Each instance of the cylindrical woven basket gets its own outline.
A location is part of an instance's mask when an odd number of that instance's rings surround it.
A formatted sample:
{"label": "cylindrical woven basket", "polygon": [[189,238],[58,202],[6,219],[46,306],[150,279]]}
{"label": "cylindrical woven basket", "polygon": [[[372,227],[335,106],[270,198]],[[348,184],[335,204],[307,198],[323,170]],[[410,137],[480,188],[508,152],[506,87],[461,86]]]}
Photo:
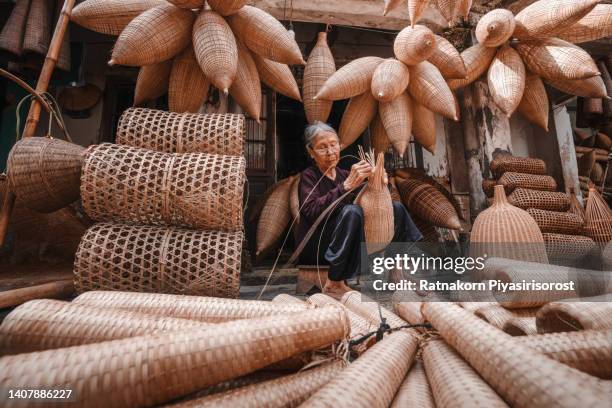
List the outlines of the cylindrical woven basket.
{"label": "cylindrical woven basket", "polygon": [[534,175],[522,173],[510,172],[506,172],[499,178],[498,183],[504,186],[507,194],[509,194],[516,188],[522,188],[545,191],[556,191],[557,187],[557,183],[551,176],[541,175]]}
{"label": "cylindrical woven basket", "polygon": [[517,109],[521,113],[531,122],[539,126],[548,132],[549,112],[549,102],[547,93],[543,82],[539,76],[529,73],[528,72],[526,79],[524,92],[520,103]]}
{"label": "cylindrical woven basket", "polygon": [[279,294],[272,299],[272,302],[276,303],[285,304],[306,304],[306,302],[294,296],[286,294]]}
{"label": "cylindrical woven basket", "polygon": [[243,212],[242,205],[245,174],[245,157],[199,153],[172,154],[150,151],[145,149],[105,143],[90,150],[85,160],[81,180],[81,197],[86,213],[95,221],[113,221],[160,225],[173,225],[191,228],[239,231],[243,228]]}
{"label": "cylindrical woven basket", "polygon": [[132,20],[143,12],[151,8],[168,3],[164,0],[88,0],[75,6],[70,17],[72,21],[86,28],[100,33],[118,36],[128,24]]}
{"label": "cylindrical woven basket", "polygon": [[461,229],[461,224],[458,215],[454,207],[444,195],[434,186],[418,179],[398,179],[398,187],[403,202],[409,210],[417,216],[431,223],[436,226],[452,229]]}
{"label": "cylindrical woven basket", "polygon": [[[351,338],[357,338],[370,333],[376,331],[377,327],[373,325],[370,321],[346,307],[347,316],[349,320],[351,328]],[[308,302],[318,307],[321,307],[330,304],[342,305],[340,302],[329,296],[324,294],[315,294],[309,297]]]}
{"label": "cylindrical woven basket", "polygon": [[371,80],[374,72],[380,63],[384,61],[381,57],[369,56],[356,59],[345,65],[332,74],[325,82],[316,95],[316,99],[321,99],[333,101],[334,100],[347,99],[370,91],[371,87]]}
{"label": "cylindrical woven basket", "polygon": [[399,331],[389,335],[371,348],[330,381],[305,402],[301,407],[319,407],[348,406],[358,408],[370,408],[387,407],[392,401],[414,358],[417,348],[417,337],[407,331]]}
{"label": "cylindrical woven basket", "polygon": [[[562,407],[591,406],[601,406],[606,399],[607,392],[603,388],[594,378],[575,369],[568,367],[517,343],[515,338],[489,325],[456,305],[440,302],[429,302],[424,305],[424,313],[427,318],[450,345],[461,354],[466,361],[489,383],[506,402],[515,407],[550,406]],[[530,386],[518,386],[518,384],[527,384]]]}
{"label": "cylindrical woven basket", "polygon": [[416,359],[398,390],[391,406],[393,408],[415,407],[426,408],[432,408],[436,407],[433,395],[425,371],[423,364]]}
{"label": "cylindrical woven basket", "polygon": [[8,387],[23,387],[27,384],[34,388],[70,388],[74,390],[76,404],[80,407],[141,407],[157,405],[229,379],[244,375],[301,352],[320,348],[344,339],[348,333],[348,323],[343,309],[332,307],[324,307],[285,317],[276,316],[221,324],[202,329],[198,328],[175,332],[159,334],[40,352],[3,357],[0,361],[0,381]]}
{"label": "cylindrical woven basket", "polygon": [[422,302],[394,302],[394,311],[403,319],[410,324],[421,324],[426,323],[421,311]]}
{"label": "cylindrical woven basket", "polygon": [[0,33],[0,49],[5,52],[11,54],[13,58],[20,57],[22,52],[23,38],[31,0],[17,0],[14,5],[11,14]]}
{"label": "cylindrical woven basket", "polygon": [[243,109],[252,118],[259,123],[262,105],[262,96],[260,78],[250,50],[241,43],[238,43],[238,65],[235,77],[231,87],[229,88],[229,92],[232,97]]}
{"label": "cylindrical woven basket", "polygon": [[257,224],[256,241],[256,256],[262,256],[272,249],[276,243],[280,240],[284,231],[290,223],[291,216],[290,199],[291,186],[293,181],[293,176],[280,181],[274,186],[270,195],[266,197],[266,201],[263,207]]}
{"label": "cylindrical woven basket", "polygon": [[569,235],[554,233],[542,233],[548,256],[552,263],[558,262],[562,264],[575,265],[576,262],[586,257],[599,256],[599,247],[591,238],[577,235]]}
{"label": "cylindrical woven basket", "polygon": [[497,181],[493,179],[490,179],[484,178],[482,182],[482,187],[483,191],[488,198],[493,197],[494,193],[494,188],[496,184],[497,186]]}
{"label": "cylindrical woven basket", "polygon": [[[435,42],[434,51],[427,60],[437,67],[445,79],[462,78],[467,77],[467,71],[464,62],[456,48],[445,38],[435,34]],[[426,3],[430,2],[428,0],[424,2]]]}
{"label": "cylindrical woven basket", "polygon": [[99,223],[90,228],[83,237],[76,256],[74,268],[75,287],[78,293],[93,290],[119,290],[141,292],[154,292],[225,297],[239,297],[241,259],[243,232],[204,231],[190,230],[171,227],[137,226],[108,223]]}
{"label": "cylindrical woven basket", "polygon": [[589,188],[589,194],[586,205],[585,216],[585,223],[584,227],[585,233],[602,247],[612,241],[612,212],[597,190],[593,188]]}
{"label": "cylindrical woven basket", "polygon": [[434,65],[427,61],[424,61],[416,65],[410,67],[410,82],[408,86],[408,91],[413,98],[428,109],[449,119],[457,121],[459,117],[459,113],[454,96],[439,70]]}
{"label": "cylindrical woven basket", "polygon": [[594,0],[558,0],[552,3],[545,2],[532,4],[522,10],[515,16],[517,27],[514,35],[521,39],[533,39],[551,37],[564,31],[590,12],[598,1]]}
{"label": "cylindrical woven basket", "polygon": [[193,46],[189,46],[174,58],[172,68],[169,79],[168,92],[168,105],[170,111],[182,113],[187,112],[198,112],[201,107],[207,98],[210,86],[210,83],[205,76],[195,57]]}
{"label": "cylindrical woven basket", "polygon": [[508,407],[503,400],[474,370],[460,355],[443,341],[439,340],[427,341],[422,350],[422,356],[426,374],[434,396],[436,407],[473,407],[477,406],[496,407]]}
{"label": "cylindrical woven basket", "polygon": [[529,336],[516,338],[519,344],[526,346],[562,363],[594,376],[604,379],[612,379],[612,343],[609,338],[612,334],[612,330],[586,330],[577,332],[555,333]]}
{"label": "cylindrical woven basket", "polygon": [[460,79],[452,79],[448,81],[449,87],[454,90],[467,86],[473,82],[486,72],[496,54],[497,49],[488,47],[481,44],[477,44],[468,48],[461,53],[461,57],[463,61],[467,72],[467,77]]}
{"label": "cylindrical woven basket", "polygon": [[18,197],[21,204],[33,210],[45,213],[53,212],[71,203],[79,198],[79,188],[84,148],[78,145],[56,139],[36,137],[31,137],[21,140],[13,146],[8,158],[7,165],[10,189]]}
{"label": "cylindrical woven basket", "polygon": [[409,68],[401,62],[393,58],[389,58],[378,65],[373,74],[371,85],[371,93],[379,102],[389,102],[394,99],[406,90],[409,82]]}
{"label": "cylindrical woven basket", "polygon": [[377,113],[378,109],[378,103],[370,91],[354,97],[350,99],[343,114],[338,133],[342,147],[347,148],[357,140],[366,129]]}
{"label": "cylindrical woven basket", "polygon": [[413,119],[412,112],[412,105],[413,101],[407,93],[402,93],[392,101],[379,104],[379,116],[389,142],[400,156],[403,157],[408,147],[412,130]]}
{"label": "cylindrical woven basket", "polygon": [[[146,101],[153,100],[165,94],[168,90],[170,75],[173,63],[172,59],[158,63],[141,67],[136,82],[134,97],[134,106],[140,106],[146,102]],[[117,133],[115,138],[119,139],[119,133]],[[122,144],[121,142],[117,141],[117,143]],[[122,116],[126,114],[127,110]]]}
{"label": "cylindrical woven basket", "polygon": [[503,9],[494,9],[482,17],[478,22],[475,32],[478,43],[482,44],[487,47],[498,47],[505,43],[513,34],[515,27],[515,23],[514,16],[511,11]]}
{"label": "cylindrical woven basket", "polygon": [[523,209],[533,208],[546,210],[563,212],[569,210],[570,205],[568,194],[561,192],[542,191],[522,188],[517,188],[509,195],[508,200],[510,204]]}
{"label": "cylindrical woven basket", "polygon": [[490,162],[490,168],[492,173],[495,178],[499,178],[506,172],[512,172],[536,175],[547,175],[547,169],[544,161],[540,159],[521,157],[517,157],[509,155],[499,155]]}
{"label": "cylindrical woven basket", "polygon": [[224,392],[275,379],[279,378],[286,375],[286,372],[276,370],[272,370],[264,368],[249,374],[236,378],[222,382],[198,391],[183,398],[178,403],[186,402],[197,398],[202,398],[207,396]]}
{"label": "cylindrical woven basket", "polygon": [[536,326],[535,317],[514,317],[507,321],[504,325],[502,329],[504,332],[509,334],[513,336],[527,336],[537,334],[537,330]]}
{"label": "cylindrical woven basket", "polygon": [[23,39],[22,48],[23,54],[30,53],[35,54],[37,59],[41,59],[46,56],[49,46],[51,38],[51,33],[53,6],[52,2],[47,0],[31,0]]}
{"label": "cylindrical woven basket", "polygon": [[519,105],[524,93],[526,78],[526,70],[519,54],[513,48],[508,45],[503,45],[498,51],[489,68],[487,78],[490,93],[493,100],[500,110],[508,116],[512,115]]}
{"label": "cylindrical woven basket", "polygon": [[229,299],[197,296],[189,296],[166,294],[125,292],[91,291],[78,296],[73,303],[100,308],[116,309],[162,317],[169,317],[194,320],[213,323],[217,323],[229,321],[298,313],[313,307],[305,303],[299,304],[281,304],[265,301]]}
{"label": "cylindrical woven basket", "polygon": [[498,329],[502,330],[507,323],[514,318],[530,317],[534,318],[537,311],[535,308],[515,309],[516,310],[507,309],[498,304],[493,304],[481,303],[482,306],[478,307],[474,312],[475,315],[486,321],[493,326],[497,327]]}
{"label": "cylindrical woven basket", "polygon": [[536,316],[537,329],[539,334],[548,333],[588,330],[603,330],[612,329],[612,321],[610,317],[612,314],[612,303],[603,299],[600,301],[589,301],[589,298],[582,299],[569,302],[552,302],[547,304],[540,309]]}
{"label": "cylindrical woven basket", "polygon": [[536,209],[531,207],[527,211],[534,219],[543,233],[553,233],[575,235],[580,233],[582,229],[581,219],[575,214],[568,212],[560,212]]}
{"label": "cylindrical woven basket", "polygon": [[309,56],[304,70],[302,87],[303,93],[304,108],[308,122],[312,123],[317,120],[326,123],[332,108],[332,101],[321,99],[314,99],[323,85],[336,70],[335,62],[327,43],[327,32],[319,32],[316,44]]}
{"label": "cylindrical woven basket", "polygon": [[390,327],[395,328],[407,325],[407,322],[383,306],[380,306],[380,313],[378,302],[357,291],[350,291],[343,295],[340,301],[347,308],[367,320],[376,328],[381,324],[380,315],[387,320],[385,321]]}
{"label": "cylindrical woven basket", "polygon": [[436,38],[430,29],[423,25],[418,25],[413,27],[409,26],[401,30],[395,38],[393,47],[395,57],[400,61],[409,66],[415,65],[429,58],[434,50]]}
{"label": "cylindrical woven basket", "polygon": [[236,114],[181,114],[145,108],[130,108],[121,115],[117,129],[116,139],[118,144],[148,149],[168,153],[205,153],[240,156],[243,154],[246,132],[246,128],[244,115]]}

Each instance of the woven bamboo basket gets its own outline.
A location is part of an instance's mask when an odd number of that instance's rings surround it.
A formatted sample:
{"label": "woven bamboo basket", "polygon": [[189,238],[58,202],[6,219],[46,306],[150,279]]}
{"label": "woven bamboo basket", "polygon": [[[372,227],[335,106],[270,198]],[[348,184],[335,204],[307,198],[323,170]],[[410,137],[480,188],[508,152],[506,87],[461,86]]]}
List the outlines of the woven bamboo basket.
{"label": "woven bamboo basket", "polygon": [[279,294],[272,299],[272,302],[276,303],[285,304],[305,304],[306,302],[294,296],[286,294]]}
{"label": "woven bamboo basket", "polygon": [[462,308],[471,313],[475,313],[479,308],[484,308],[482,307],[489,306],[498,305],[498,302],[459,302],[459,304]]}
{"label": "woven bamboo basket", "polygon": [[48,213],[55,211],[77,200],[79,196],[78,190],[83,157],[84,148],[78,145],[52,138],[31,137],[23,139],[14,145],[9,154],[7,165],[10,189],[19,199],[21,204],[31,209],[39,212]]}
{"label": "woven bamboo basket", "polygon": [[187,112],[191,113],[198,112],[208,95],[210,85],[196,59],[194,50],[192,46],[189,46],[174,58],[169,79],[168,98],[169,110],[175,112],[182,113]]}
{"label": "woven bamboo basket", "polygon": [[379,113],[377,113],[374,118],[370,125],[370,143],[372,148],[376,154],[382,153],[386,153],[390,147],[391,143],[388,136],[382,121]]}
{"label": "woven bamboo basket", "polygon": [[557,187],[557,183],[551,176],[543,175],[533,175],[524,173],[506,172],[499,178],[498,183],[504,186],[507,193],[510,193],[517,188],[521,188],[545,191],[556,191]]}
{"label": "woven bamboo basket", "polygon": [[395,57],[400,61],[409,66],[412,66],[428,59],[434,51],[435,43],[436,38],[431,30],[425,26],[421,25],[411,27],[407,27],[399,32],[395,39],[393,47]]}
{"label": "woven bamboo basket", "polygon": [[143,108],[130,108],[123,113],[119,120],[116,135],[116,142],[120,144],[168,153],[204,153],[239,156],[243,154],[246,131],[245,116],[237,114],[181,114]]}
{"label": "woven bamboo basket", "polygon": [[249,50],[243,44],[238,43],[238,67],[235,78],[229,90],[230,94],[236,101],[248,114],[252,118],[258,122],[261,114],[262,100],[261,86],[258,72],[254,61]]}
{"label": "woven bamboo basket", "polygon": [[[568,367],[519,344],[515,338],[489,325],[458,306],[440,302],[429,302],[424,305],[424,314],[449,344],[482,376],[508,404],[518,407],[543,406],[573,407],[582,405],[593,406],[600,406],[605,399],[606,392],[594,378],[575,369]],[[529,386],[517,386],[517,384],[529,384]]]}
{"label": "woven bamboo basket", "polygon": [[598,184],[602,183],[603,179],[604,173],[603,167],[597,162],[596,162],[593,167],[592,171],[591,172],[591,177],[594,183]]}
{"label": "woven bamboo basket", "polygon": [[293,178],[290,177],[278,182],[273,189],[264,206],[261,212],[257,226],[256,241],[256,252],[257,256],[261,256],[272,249],[276,243],[280,240],[291,219],[290,200],[290,194]]}
{"label": "woven bamboo basket", "polygon": [[5,52],[9,53],[14,58],[21,57],[23,40],[28,12],[30,4],[30,0],[18,0],[13,7],[11,14],[7,20],[0,34],[0,49]]}
{"label": "woven bamboo basket", "polygon": [[575,332],[554,333],[517,338],[518,343],[528,347],[564,364],[594,376],[604,379],[612,379],[612,343],[610,342],[611,330],[588,330]]}
{"label": "woven bamboo basket", "polygon": [[513,318],[520,318],[529,317],[534,318],[537,311],[537,308],[513,309],[515,310],[507,309],[498,304],[484,302],[486,303],[479,303],[483,306],[478,307],[474,312],[474,314],[498,329],[503,330],[504,326]]}
{"label": "woven bamboo basket", "polygon": [[89,0],[80,3],[75,6],[70,17],[72,21],[90,30],[105,34],[117,36],[120,35],[124,28],[136,17],[145,11],[167,3],[163,0]]}
{"label": "woven bamboo basket", "polygon": [[320,90],[325,82],[329,79],[336,70],[335,62],[327,43],[327,32],[319,32],[315,46],[309,56],[304,70],[303,79],[303,94],[304,108],[308,122],[312,123],[315,121],[327,122],[333,102],[327,100],[314,98]]}
{"label": "woven bamboo basket", "polygon": [[412,213],[436,226],[457,230],[461,228],[460,219],[454,207],[444,195],[435,187],[423,181],[415,179],[408,179],[404,180],[398,180],[398,187],[404,204]]}
{"label": "woven bamboo basket", "polygon": [[243,233],[239,231],[234,232],[190,230],[166,227],[133,226],[109,223],[99,223],[90,228],[83,237],[76,256],[74,270],[75,288],[78,293],[90,290],[109,290],[168,293],[228,297],[235,297],[239,296],[241,256]]}
{"label": "woven bamboo basket", "polygon": [[504,9],[495,9],[484,15],[478,22],[475,32],[478,43],[482,44],[487,47],[499,47],[511,38],[515,28],[515,22],[513,13],[511,11]]}
{"label": "woven bamboo basket", "polygon": [[587,236],[588,236],[603,247],[612,240],[612,212],[605,201],[602,198],[599,192],[593,188],[589,188],[589,194],[586,205],[585,216],[585,222],[584,229]]}
{"label": "woven bamboo basket", "polygon": [[255,63],[261,81],[273,90],[292,99],[299,101],[302,101],[297,83],[290,69],[287,65],[272,61],[253,53],[252,57]]}
{"label": "woven bamboo basket", "polygon": [[223,16],[228,16],[237,13],[242,7],[249,2],[246,0],[211,0],[205,2],[215,11]]}
{"label": "woven bamboo basket", "polygon": [[458,4],[456,5],[457,9],[457,15],[464,18],[466,20],[468,19],[469,15],[471,9],[473,4],[473,0],[459,0]]}
{"label": "woven bamboo basket", "polygon": [[605,301],[606,297],[600,301],[589,301],[589,298],[583,298],[579,300],[567,302],[552,302],[545,305],[539,310],[536,316],[537,329],[539,334],[548,333],[588,330],[607,330],[612,329],[612,321],[609,319],[612,312],[612,303]]}
{"label": "woven bamboo basket", "polygon": [[609,150],[612,149],[612,140],[607,134],[600,132],[599,131],[596,135],[596,144],[598,148],[601,148],[605,150]]}
{"label": "woven bamboo basket", "polygon": [[499,155],[491,161],[490,166],[491,171],[494,177],[497,178],[501,177],[506,172],[512,172],[536,175],[547,175],[547,170],[545,162],[543,160],[539,159],[523,157],[517,157],[509,155]]}
{"label": "woven bamboo basket", "polygon": [[297,175],[291,184],[289,199],[291,218],[295,223],[297,225],[300,219],[300,212],[299,193],[300,175]]}
{"label": "woven bamboo basket", "polygon": [[[408,10],[410,23],[413,28],[418,22],[425,11],[431,0],[408,0]],[[382,14],[385,15],[387,10],[385,6],[385,12]],[[385,1],[386,4],[389,1]]]}
{"label": "woven bamboo basket", "polygon": [[472,83],[487,71],[496,54],[497,49],[495,48],[486,47],[481,44],[477,44],[461,52],[461,57],[464,62],[467,75],[462,79],[452,79],[448,81],[449,87],[454,90],[464,87]]}
{"label": "woven bamboo basket", "polygon": [[45,57],[49,48],[51,37],[51,33],[53,5],[47,0],[31,0],[23,38],[22,49],[23,54],[30,53],[35,54],[37,59],[41,59]]}
{"label": "woven bamboo basket", "polygon": [[436,140],[436,123],[434,113],[416,101],[413,101],[412,106],[412,113],[413,121],[412,132],[416,141],[432,154],[435,154]]}
{"label": "woven bamboo basket", "polygon": [[190,44],[191,40],[192,27],[195,19],[195,14],[190,10],[182,9],[169,4],[164,4],[145,11],[132,20],[120,34],[113,48],[110,64],[116,64],[132,66],[142,66],[154,64],[172,58]]}
{"label": "woven bamboo basket", "polygon": [[141,106],[147,101],[154,100],[163,95],[167,92],[169,83],[171,68],[172,70],[173,60],[167,60],[159,63],[146,66],[140,68],[136,83],[134,98],[134,106]]}
{"label": "woven bamboo basket", "polygon": [[293,407],[298,406],[335,377],[340,375],[345,366],[343,362],[337,361],[314,368],[279,378],[250,385],[240,388],[176,404],[171,406],[180,408],[195,407],[242,407],[246,408],[271,407]]}
{"label": "woven bamboo basket", "polygon": [[394,311],[403,319],[407,322],[411,324],[421,324],[426,323],[421,311],[422,302],[394,302]]}
{"label": "woven bamboo basket", "polygon": [[343,295],[340,301],[347,308],[370,322],[376,329],[380,324],[380,315],[387,320],[385,322],[393,328],[397,328],[406,325],[407,322],[383,306],[380,307],[380,313],[378,302],[357,291],[350,291]]}
{"label": "woven bamboo basket", "polygon": [[417,339],[412,333],[405,331],[399,331],[388,336],[380,342],[376,344],[331,380],[304,403],[301,407],[319,407],[346,406],[361,408],[387,407],[392,401],[414,358],[417,348]]}
{"label": "woven bamboo basket", "polygon": [[569,198],[567,194],[560,192],[541,191],[521,188],[516,188],[508,198],[508,201],[513,205],[523,209],[534,208],[555,211],[567,211],[569,208]]}
{"label": "woven bamboo basket", "polygon": [[[76,404],[81,407],[98,406],[129,407],[140,407],[156,405],[232,378],[247,374],[301,352],[327,346],[345,338],[348,332],[348,325],[345,314],[340,308],[328,307],[308,311],[288,317],[272,317],[227,323],[201,329],[200,328],[73,347],[5,357],[0,362],[2,383],[14,388],[28,384],[37,388],[57,388],[68,386],[75,390]],[[43,376],[39,375],[51,366],[55,368],[53,372]],[[109,380],[100,382],[101,377]]]}
{"label": "woven bamboo basket", "polygon": [[589,54],[579,47],[565,41],[555,38],[548,38],[538,42],[531,42],[519,43],[516,48],[528,69],[546,80],[570,80],[585,79],[599,74],[597,67]]}
{"label": "woven bamboo basket", "polygon": [[90,150],[85,162],[81,179],[81,196],[85,212],[95,221],[111,221],[134,222],[156,225],[172,225],[203,229],[216,229],[230,231],[242,230],[242,206],[245,171],[245,157],[195,153],[174,154],[156,152],[134,147],[108,144],[102,144]]}
{"label": "woven bamboo basket", "polygon": [[235,35],[252,51],[261,56],[276,62],[292,65],[303,65],[305,64],[299,47],[294,38],[279,21],[266,12],[255,7],[245,5],[237,13],[233,14],[227,18],[230,25]]}
{"label": "woven bamboo basket", "polygon": [[455,101],[454,95],[448,86],[439,70],[432,64],[426,61],[424,61],[414,66],[410,67],[410,82],[408,89],[411,96],[418,102],[430,110],[457,122],[459,113]]}
{"label": "woven bamboo basket", "polygon": [[558,37],[564,40],[575,44],[588,42],[608,37],[612,35],[612,5],[608,4],[597,4],[588,14],[572,25],[559,33]]}
{"label": "woven bamboo basket", "polygon": [[345,65],[331,75],[322,86],[314,98],[318,99],[322,99],[331,101],[350,98],[370,91],[372,77],[376,69],[384,60],[379,57],[369,56],[356,59]]}
{"label": "woven bamboo basket", "polygon": [[412,106],[413,102],[407,93],[403,93],[389,103],[379,103],[379,116],[389,142],[402,158],[405,154],[409,144],[411,136],[413,119],[412,114]]}
{"label": "woven bamboo basket", "polygon": [[593,167],[596,161],[596,154],[594,149],[591,149],[591,151],[582,155],[581,157],[577,159],[578,175],[583,177],[590,178]]}
{"label": "woven bamboo basket", "polygon": [[443,37],[435,34],[435,44],[433,53],[429,56],[428,61],[437,67],[445,79],[464,78],[467,76],[467,71],[464,62],[456,48],[447,40]]}
{"label": "woven bamboo basket", "polygon": [[371,85],[371,93],[379,102],[390,102],[404,92],[407,88],[410,76],[408,67],[400,61],[391,58],[382,62],[376,69],[373,74]]}
{"label": "woven bamboo basket", "polygon": [[595,76],[586,79],[568,80],[563,80],[547,79],[546,82],[555,88],[561,91],[569,94],[587,98],[604,98],[607,96],[607,92],[605,84],[600,76]]}
{"label": "woven bamboo basket", "polygon": [[228,92],[236,76],[238,65],[238,49],[234,35],[230,27],[223,17],[212,11],[205,10],[199,14],[193,25],[193,45],[195,52],[196,58],[206,78],[217,88],[224,93]]}
{"label": "woven bamboo basket", "polygon": [[399,388],[391,406],[393,408],[413,407],[428,408],[433,408],[436,406],[432,392],[423,365],[420,361],[416,360],[410,369],[403,382]]}
{"label": "woven bamboo basket", "polygon": [[508,407],[503,400],[474,370],[470,365],[463,360],[459,354],[440,339],[426,342],[422,350],[422,356],[426,374],[431,387],[436,406],[443,407],[473,407],[477,406],[498,407]]}
{"label": "woven bamboo basket", "polygon": [[300,304],[282,304],[265,301],[229,299],[212,297],[178,295],[168,294],[104,291],[89,291],[78,296],[72,303],[99,308],[121,310],[161,317],[167,317],[193,320],[212,323],[218,323],[235,320],[249,319],[298,313],[313,308],[304,302]]}
{"label": "woven bamboo basket", "polygon": [[[358,338],[369,333],[376,331],[377,328],[371,322],[360,315],[354,312],[350,308],[345,308],[350,325],[350,338]],[[339,301],[325,294],[314,294],[308,298],[308,302],[318,307],[322,307],[329,304],[336,305],[342,305]],[[367,346],[367,343],[363,344]]]}
{"label": "woven bamboo basket", "polygon": [[577,215],[567,212],[556,212],[531,208],[526,211],[534,218],[543,233],[550,233],[574,235],[580,234],[582,227],[581,219]]}
{"label": "woven bamboo basket", "polygon": [[525,8],[516,15],[516,28],[514,35],[520,39],[527,39],[553,37],[570,27],[588,14],[595,6],[599,2],[596,0],[559,0],[554,2],[546,1],[542,1],[536,2]]}
{"label": "woven bamboo basket", "polygon": [[186,402],[190,400],[228,391],[279,378],[286,375],[286,372],[276,370],[272,370],[264,368],[255,372],[236,378],[222,382],[198,391],[195,393],[181,399],[180,402]]}
{"label": "woven bamboo basket", "polygon": [[203,7],[205,2],[204,0],[169,0],[167,1],[178,7],[188,9],[194,9]]}
{"label": "woven bamboo basket", "polygon": [[526,76],[525,67],[519,54],[509,45],[505,45],[499,49],[488,71],[488,84],[491,95],[496,105],[509,117],[514,113],[521,101],[523,96],[526,82]]}
{"label": "woven bamboo basket", "polygon": [[581,203],[579,202],[577,198],[573,187],[571,188],[570,189],[570,207],[568,211],[569,212],[579,217],[581,225],[585,224],[584,223],[585,210]]}
{"label": "woven bamboo basket", "polygon": [[450,27],[457,16],[457,0],[436,0],[437,5],[440,12],[444,18],[449,24]]}
{"label": "woven bamboo basket", "polygon": [[502,329],[505,333],[509,334],[516,337],[521,336],[527,336],[537,334],[537,330],[535,321],[535,317],[514,317],[505,323]]}
{"label": "woven bamboo basket", "polygon": [[351,98],[343,114],[338,133],[342,148],[347,148],[356,141],[367,128],[377,113],[378,109],[378,102],[370,91],[365,93]]}
{"label": "woven bamboo basket", "polygon": [[547,93],[543,82],[539,76],[529,73],[527,73],[524,92],[520,103],[517,109],[521,113],[531,122],[539,126],[548,132],[549,110],[549,102]]}
{"label": "woven bamboo basket", "polygon": [[483,191],[487,197],[493,197],[495,184],[496,186],[498,182],[494,179],[488,179],[484,178],[482,182],[482,187]]}

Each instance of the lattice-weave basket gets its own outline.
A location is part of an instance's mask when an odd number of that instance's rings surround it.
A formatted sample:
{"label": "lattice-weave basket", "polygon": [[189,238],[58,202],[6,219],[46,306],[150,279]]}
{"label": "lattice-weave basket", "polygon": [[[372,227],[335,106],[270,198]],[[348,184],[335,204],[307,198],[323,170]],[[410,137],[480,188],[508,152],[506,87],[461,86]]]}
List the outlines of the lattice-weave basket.
{"label": "lattice-weave basket", "polygon": [[244,114],[218,114],[178,113],[142,108],[130,108],[123,113],[119,120],[116,137],[117,143],[130,146],[144,148],[169,153],[207,153],[239,156],[243,154],[246,131]]}
{"label": "lattice-weave basket", "polygon": [[81,180],[81,193],[84,209],[90,217],[97,221],[114,221],[158,225],[173,225],[191,228],[235,231],[243,229],[243,189],[245,177],[245,157],[199,153],[172,154],[155,152],[139,148],[109,144],[102,144],[92,149],[86,159]]}
{"label": "lattice-weave basket", "polygon": [[535,175],[523,173],[511,172],[505,172],[498,181],[498,184],[504,185],[507,194],[509,194],[516,188],[523,188],[546,191],[555,191],[557,188],[557,183],[551,176],[543,175]]}
{"label": "lattice-weave basket", "polygon": [[570,235],[555,233],[542,233],[547,253],[551,261],[572,262],[588,256],[598,256],[599,248],[597,244],[589,237],[577,235]]}
{"label": "lattice-weave basket", "polygon": [[597,190],[593,188],[589,188],[589,195],[587,201],[585,215],[585,222],[584,229],[586,234],[603,247],[610,242],[612,242],[612,212]]}
{"label": "lattice-weave basket", "polygon": [[509,155],[498,155],[495,159],[491,161],[490,166],[491,171],[495,178],[499,178],[506,172],[513,172],[537,175],[547,175],[546,165],[544,161],[540,159],[521,157],[517,157]]}
{"label": "lattice-weave basket", "polygon": [[33,210],[46,213],[55,211],[77,200],[79,196],[80,177],[83,158],[82,154],[85,149],[78,145],[61,140],[43,137],[29,137],[21,140],[14,145],[8,157],[7,165],[10,189],[18,197],[21,204]]}
{"label": "lattice-weave basket", "polygon": [[523,209],[534,208],[546,210],[563,212],[568,210],[570,206],[569,198],[567,194],[560,192],[542,191],[520,188],[516,188],[508,198],[508,201],[513,205]]}
{"label": "lattice-weave basket", "polygon": [[237,297],[239,293],[241,257],[243,235],[242,231],[231,232],[215,231],[197,231],[170,227],[134,226],[111,223],[99,223],[90,228],[83,237],[76,255],[74,270],[75,289],[80,293],[90,290],[120,290],[140,292],[154,292],[225,297]]}
{"label": "lattice-weave basket", "polygon": [[461,229],[461,224],[457,212],[451,202],[434,186],[421,180],[413,179],[397,179],[397,183],[403,203],[413,212],[418,216],[425,220],[430,222],[436,226],[452,229]]}
{"label": "lattice-weave basket", "polygon": [[580,234],[582,228],[581,218],[575,214],[568,212],[561,212],[544,210],[533,208],[529,208],[527,211],[534,219],[543,233],[554,233],[574,235],[575,234]]}

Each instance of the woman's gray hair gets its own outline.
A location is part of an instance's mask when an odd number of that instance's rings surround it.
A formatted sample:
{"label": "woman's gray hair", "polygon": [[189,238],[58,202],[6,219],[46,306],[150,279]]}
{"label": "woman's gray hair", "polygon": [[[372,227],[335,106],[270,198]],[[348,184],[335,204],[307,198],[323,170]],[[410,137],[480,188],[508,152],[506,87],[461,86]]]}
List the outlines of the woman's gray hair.
{"label": "woman's gray hair", "polygon": [[313,123],[307,126],[304,132],[304,143],[306,147],[312,147],[312,143],[319,134],[323,132],[330,132],[337,135],[337,132],[329,125],[320,121],[314,121]]}

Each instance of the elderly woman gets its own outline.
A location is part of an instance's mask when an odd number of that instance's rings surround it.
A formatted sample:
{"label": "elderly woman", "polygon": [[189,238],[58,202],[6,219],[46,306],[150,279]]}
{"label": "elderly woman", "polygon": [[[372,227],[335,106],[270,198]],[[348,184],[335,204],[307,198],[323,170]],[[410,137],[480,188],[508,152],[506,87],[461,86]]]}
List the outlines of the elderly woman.
{"label": "elderly woman", "polygon": [[[356,275],[359,271],[360,253],[361,243],[365,242],[363,223],[363,210],[357,205],[352,204],[359,189],[374,170],[366,161],[360,161],[352,166],[350,172],[337,167],[340,157],[340,141],[334,129],[328,125],[321,122],[316,122],[306,128],[304,137],[307,152],[315,163],[301,173],[299,188],[300,220],[297,232],[298,243],[303,240],[319,216],[331,205],[349,191],[354,190],[339,202],[327,221],[321,222],[316,231],[308,241],[300,257],[301,262],[307,264],[329,264],[328,280],[322,291],[338,299],[345,292],[352,289],[346,285],[346,280]],[[393,202],[395,227],[394,242],[417,242],[423,237],[410,217],[405,207],[401,203]]]}

